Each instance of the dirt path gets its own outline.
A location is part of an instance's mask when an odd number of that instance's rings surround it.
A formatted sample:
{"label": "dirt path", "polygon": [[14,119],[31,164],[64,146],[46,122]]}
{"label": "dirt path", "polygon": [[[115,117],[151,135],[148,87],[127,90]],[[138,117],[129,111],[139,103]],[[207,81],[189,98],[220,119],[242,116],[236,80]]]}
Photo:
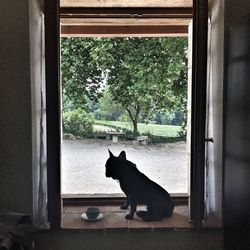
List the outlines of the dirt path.
{"label": "dirt path", "polygon": [[187,168],[186,144],[183,142],[142,146],[143,145],[133,146],[131,141],[127,142],[119,142],[115,144],[110,141],[104,140],[64,140],[62,147],[62,193],[83,193],[87,194],[92,193],[121,193],[121,191],[118,183],[112,179],[105,177],[105,163],[109,156],[108,150],[109,148],[116,156],[123,150],[125,150],[127,155],[127,159],[135,163],[140,171],[172,193],[180,193],[187,192],[188,175]]}

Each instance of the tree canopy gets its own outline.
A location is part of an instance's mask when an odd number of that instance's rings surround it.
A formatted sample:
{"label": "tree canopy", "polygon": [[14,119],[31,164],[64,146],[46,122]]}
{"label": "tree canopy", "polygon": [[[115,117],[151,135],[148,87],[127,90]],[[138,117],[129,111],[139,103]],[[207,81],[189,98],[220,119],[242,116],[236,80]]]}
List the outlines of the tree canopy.
{"label": "tree canopy", "polygon": [[99,97],[104,85],[106,86],[115,102],[120,104],[127,112],[134,126],[134,133],[137,133],[137,125],[139,116],[149,117],[156,112],[170,111],[174,109],[186,110],[187,78],[187,61],[186,57],[187,43],[187,38],[81,38],[67,38],[62,41],[62,72],[63,92],[66,98],[72,99],[76,103],[81,103],[84,99],[84,95],[94,98]]}
{"label": "tree canopy", "polygon": [[71,38],[61,38],[61,63],[62,83],[63,101],[63,105],[67,103],[71,105],[76,108],[82,108],[86,102],[86,97],[96,100],[101,96],[101,92],[100,87],[102,86],[104,79],[102,71],[96,64],[95,55],[93,51],[96,46],[97,42],[95,39]]}

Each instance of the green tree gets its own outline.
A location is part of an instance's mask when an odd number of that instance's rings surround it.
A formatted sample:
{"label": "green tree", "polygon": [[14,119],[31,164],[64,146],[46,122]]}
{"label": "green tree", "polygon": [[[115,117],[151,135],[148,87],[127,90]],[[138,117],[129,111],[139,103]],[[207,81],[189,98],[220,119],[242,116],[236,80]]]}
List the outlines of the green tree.
{"label": "green tree", "polygon": [[186,56],[187,42],[187,38],[123,38],[109,39],[98,39],[99,43],[94,52],[97,56],[98,60],[98,64],[105,74],[110,91],[114,100],[122,105],[127,112],[133,124],[135,134],[138,133],[137,123],[141,114],[144,119],[148,119],[156,112],[168,111],[182,107],[186,107],[187,79],[187,61]]}
{"label": "green tree", "polygon": [[100,96],[103,89],[102,86],[107,85],[114,101],[120,104],[128,114],[134,126],[134,134],[138,133],[137,125],[140,116],[145,120],[150,120],[154,113],[159,112],[172,111],[178,109],[186,111],[187,73],[187,61],[186,56],[187,42],[187,38],[89,38],[68,38],[62,41],[62,70],[63,96],[77,106],[85,104],[85,95],[92,99],[96,99]]}

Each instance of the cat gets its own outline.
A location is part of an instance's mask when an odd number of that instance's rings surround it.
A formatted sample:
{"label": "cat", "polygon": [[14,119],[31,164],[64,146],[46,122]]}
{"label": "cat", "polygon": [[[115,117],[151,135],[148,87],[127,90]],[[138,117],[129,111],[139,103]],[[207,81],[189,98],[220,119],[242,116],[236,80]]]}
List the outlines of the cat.
{"label": "cat", "polygon": [[[112,152],[109,149],[109,157],[105,164],[106,170],[105,174],[107,178],[112,178],[119,181],[121,189],[125,194],[127,198],[125,204],[121,206],[121,209],[126,209],[130,206],[130,213],[125,216],[126,219],[133,219],[135,213],[139,217],[145,221],[161,221],[164,217],[168,217],[172,215],[174,207],[174,205],[168,192],[159,185],[151,180],[145,175],[138,170],[135,164],[127,160],[125,151],[122,151],[118,157],[114,156]],[[136,211],[136,209],[138,204],[142,204],[147,206],[147,211]]]}

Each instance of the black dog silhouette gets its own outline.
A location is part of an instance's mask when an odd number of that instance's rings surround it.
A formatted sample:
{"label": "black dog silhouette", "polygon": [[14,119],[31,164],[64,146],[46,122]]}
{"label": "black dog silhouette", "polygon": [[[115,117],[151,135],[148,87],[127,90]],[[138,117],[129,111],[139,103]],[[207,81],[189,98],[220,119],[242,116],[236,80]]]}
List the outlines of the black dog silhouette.
{"label": "black dog silhouette", "polygon": [[[106,177],[110,177],[114,179],[119,181],[121,189],[126,194],[127,200],[125,204],[121,206],[121,209],[127,209],[130,204],[130,213],[125,216],[126,219],[133,219],[135,211],[137,216],[141,218],[145,221],[152,221],[161,220],[162,218],[171,216],[173,212],[174,205],[168,192],[159,185],[151,180],[137,169],[136,165],[126,159],[126,154],[123,150],[118,157],[115,157],[109,149],[110,156],[106,163]],[[147,211],[140,211],[136,212],[136,208],[138,204],[142,204],[147,206]]]}

